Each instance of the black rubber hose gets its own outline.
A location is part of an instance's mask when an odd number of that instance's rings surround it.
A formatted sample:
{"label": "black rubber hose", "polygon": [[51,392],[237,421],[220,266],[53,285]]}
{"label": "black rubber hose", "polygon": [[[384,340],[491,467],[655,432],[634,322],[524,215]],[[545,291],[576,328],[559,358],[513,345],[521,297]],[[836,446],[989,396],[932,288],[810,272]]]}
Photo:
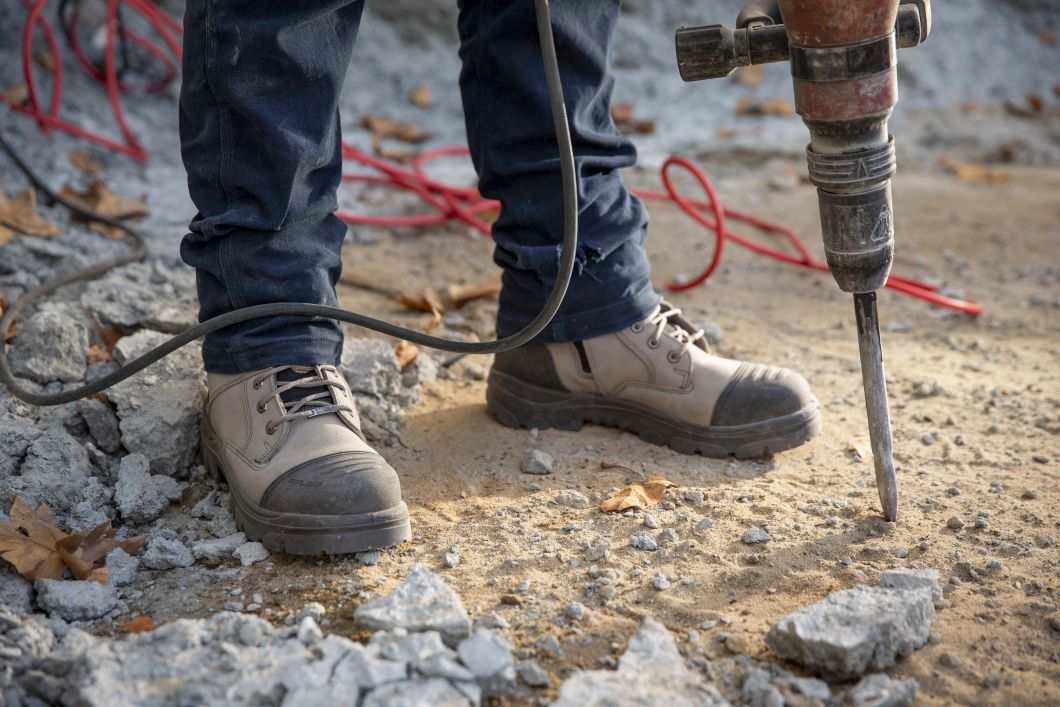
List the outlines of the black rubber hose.
{"label": "black rubber hose", "polygon": [[[356,325],[431,348],[466,354],[493,354],[513,349],[532,340],[549,324],[561,305],[573,275],[577,247],[578,197],[574,157],[550,17],[548,0],[535,0],[536,22],[550,105],[559,151],[563,200],[563,246],[556,281],[540,313],[522,330],[505,338],[486,342],[463,342],[432,336],[358,313],[335,307],[300,303],[261,304],[223,314],[186,330],[108,375],[76,389],[52,394],[37,393],[20,386],[13,375],[5,346],[0,343],[0,380],[12,395],[32,405],[49,406],[64,404],[97,394],[139,372],[183,346],[211,332],[248,320],[286,315],[328,318]],[[11,305],[0,321],[0,332],[6,332],[12,323],[34,302],[66,285],[97,278],[115,267],[142,260],[146,254],[145,239],[133,226],[82,207],[57,194],[25,162],[7,140],[0,134],[0,146],[45,197],[66,207],[83,218],[108,224],[124,230],[132,247],[128,254],[53,279],[27,292]]]}

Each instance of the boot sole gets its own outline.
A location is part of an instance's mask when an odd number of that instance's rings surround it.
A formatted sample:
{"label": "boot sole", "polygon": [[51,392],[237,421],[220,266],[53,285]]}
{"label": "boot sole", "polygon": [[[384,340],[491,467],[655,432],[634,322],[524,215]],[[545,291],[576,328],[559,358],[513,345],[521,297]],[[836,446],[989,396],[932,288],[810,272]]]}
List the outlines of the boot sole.
{"label": "boot sole", "polygon": [[211,473],[228,484],[236,526],[251,540],[260,542],[270,551],[296,555],[339,555],[380,549],[400,544],[411,539],[411,527],[407,505],[403,502],[392,508],[377,512],[340,515],[320,515],[279,512],[268,510],[246,499],[235,484],[231,483],[221,454],[213,448],[204,420],[202,432],[201,452],[204,464]]}
{"label": "boot sole", "polygon": [[492,369],[488,379],[486,396],[488,407],[498,421],[508,427],[525,428],[551,428],[574,431],[589,423],[619,428],[639,435],[646,442],[669,447],[684,454],[697,454],[712,458],[754,458],[794,448],[815,437],[823,427],[817,399],[797,412],[746,425],[705,427],[692,424],[637,403],[594,394],[573,393],[540,387]]}

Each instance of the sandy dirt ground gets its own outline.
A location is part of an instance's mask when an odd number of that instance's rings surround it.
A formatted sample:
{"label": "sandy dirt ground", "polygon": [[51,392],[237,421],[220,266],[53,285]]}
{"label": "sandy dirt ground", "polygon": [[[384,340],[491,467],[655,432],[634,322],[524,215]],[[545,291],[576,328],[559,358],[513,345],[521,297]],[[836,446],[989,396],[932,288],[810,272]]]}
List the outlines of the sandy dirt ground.
{"label": "sandy dirt ground", "polygon": [[[534,704],[552,696],[573,669],[613,666],[642,617],[654,616],[674,632],[686,657],[710,679],[723,686],[738,655],[770,658],[762,636],[778,619],[839,589],[877,581],[882,570],[896,566],[938,568],[947,596],[929,644],[898,664],[891,675],[919,680],[923,704],[1060,704],[1060,635],[1048,626],[1060,600],[1060,489],[1058,309],[1060,305],[1060,169],[1011,168],[1007,180],[992,184],[964,183],[942,173],[901,173],[896,183],[899,272],[929,279],[987,305],[979,319],[955,315],[902,296],[883,294],[880,302],[901,496],[900,521],[889,525],[880,515],[870,459],[858,459],[867,442],[852,305],[827,276],[768,261],[731,245],[722,269],[709,285],[671,298],[695,319],[715,321],[724,331],[720,354],[786,365],[807,375],[823,405],[823,435],[799,449],[764,459],[742,461],[683,456],[618,430],[589,426],[578,432],[507,430],[492,419],[484,405],[486,358],[463,359],[425,390],[421,403],[408,411],[400,443],[382,451],[400,474],[413,517],[414,539],[367,568],[350,559],[275,558],[251,570],[191,575],[213,584],[194,587],[181,573],[162,574],[142,599],[157,621],[219,610],[233,588],[264,595],[264,617],[279,620],[309,600],[328,607],[327,630],[358,636],[352,613],[367,597],[389,590],[419,561],[438,571],[461,595],[474,619],[496,614],[511,625],[504,633],[523,655],[536,657],[551,673],[552,687],[543,691],[522,687],[503,704]],[[493,273],[490,242],[455,227],[421,232],[379,233],[377,243],[347,245],[346,281],[407,290],[482,279]],[[678,484],[652,512],[679,540],[652,554],[629,546],[629,533],[642,529],[643,514],[611,515],[557,504],[558,493],[575,488],[596,503],[630,481],[658,473]],[[763,169],[749,169],[718,184],[726,204],[790,224],[819,252],[816,200],[811,186],[770,189]],[[653,205],[650,250],[660,279],[707,260],[713,240],[673,208]],[[340,290],[344,306],[420,325],[425,320],[378,293],[347,284]],[[493,302],[475,302],[447,319],[448,330],[490,336]],[[556,457],[556,472],[543,478],[520,473],[520,456],[532,446]],[[752,526],[765,527],[772,539],[763,545],[744,545],[740,536]],[[588,607],[580,621],[566,618],[563,607],[574,600]],[[591,561],[587,546],[610,542],[609,559]],[[560,654],[539,648],[547,636],[559,638]],[[652,187],[655,175],[634,172],[631,181]],[[613,569],[613,597],[598,581]],[[652,583],[659,572],[671,583],[663,592]],[[693,529],[705,517],[716,526],[698,534]],[[701,504],[684,497],[688,489],[704,492]],[[445,553],[458,554],[459,565],[448,567]]]}

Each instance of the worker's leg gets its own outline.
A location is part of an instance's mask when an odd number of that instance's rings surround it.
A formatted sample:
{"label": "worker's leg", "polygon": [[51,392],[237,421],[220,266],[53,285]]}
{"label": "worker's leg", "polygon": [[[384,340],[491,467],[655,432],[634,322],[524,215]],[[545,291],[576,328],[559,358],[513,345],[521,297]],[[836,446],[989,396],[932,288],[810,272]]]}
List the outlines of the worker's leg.
{"label": "worker's leg", "polygon": [[[199,211],[181,248],[185,261],[196,268],[202,319],[260,303],[303,302],[333,305],[345,227],[333,214],[341,167],[338,102],[364,0],[188,0],[185,19],[184,80],[181,96],[181,139],[191,195]],[[204,347],[209,394],[203,410],[202,449],[204,463],[223,474],[230,487],[235,518],[240,530],[274,550],[313,555],[364,551],[398,543],[410,537],[409,519],[395,471],[362,438],[350,388],[336,368],[342,345],[341,329],[335,321],[279,317],[248,322],[207,336]]]}
{"label": "worker's leg", "polygon": [[[643,205],[625,189],[617,169],[634,164],[635,150],[616,130],[609,113],[612,84],[608,64],[620,0],[557,0],[552,3],[553,24],[580,179],[580,219],[579,270],[562,309],[542,340],[496,356],[487,385],[488,405],[500,421],[511,426],[577,428],[589,421],[621,427],[684,452],[699,452],[710,456],[753,455],[794,447],[812,437],[821,428],[817,402],[805,380],[793,371],[719,358],[708,351],[702,332],[652,290],[643,240],[647,223]],[[495,258],[504,269],[497,333],[509,335],[536,315],[556,277],[562,221],[560,173],[531,0],[465,0],[461,15],[464,66],[462,84],[469,139],[483,194],[502,200],[502,213],[494,226]]]}
{"label": "worker's leg", "polygon": [[[502,201],[502,212],[493,227],[496,262],[504,269],[497,328],[499,336],[515,333],[537,315],[557,275],[562,234],[562,196],[557,146],[542,67],[532,0],[462,0],[460,9],[461,85],[469,143],[484,195]],[[620,0],[558,0],[551,5],[553,27],[580,182],[578,267],[563,307],[541,338],[546,341],[572,341],[617,331],[644,318],[660,301],[652,289],[644,243],[648,217],[641,202],[626,190],[618,169],[635,164],[636,150],[616,129],[609,112],[613,81],[608,67],[615,24],[619,13]]]}
{"label": "worker's leg", "polygon": [[[191,197],[199,211],[182,246],[182,258],[197,270],[200,317],[205,320],[228,311],[262,303],[299,302],[336,305],[335,285],[341,268],[340,247],[347,228],[333,214],[341,169],[338,99],[364,5],[363,0],[289,2],[285,0],[189,0],[186,8],[180,118],[182,148]],[[341,328],[333,320],[277,317],[247,322],[206,336],[203,349],[207,371],[221,373],[251,371],[279,364],[337,363],[342,341]]]}

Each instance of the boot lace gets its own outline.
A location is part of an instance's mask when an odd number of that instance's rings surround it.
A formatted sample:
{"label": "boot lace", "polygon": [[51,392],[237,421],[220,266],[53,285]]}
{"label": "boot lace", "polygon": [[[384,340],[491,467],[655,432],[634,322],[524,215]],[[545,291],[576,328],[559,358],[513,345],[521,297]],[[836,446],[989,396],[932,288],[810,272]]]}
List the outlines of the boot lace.
{"label": "boot lace", "polygon": [[[332,389],[344,390],[345,386],[341,379],[329,378],[324,375],[326,370],[334,371],[334,366],[303,366],[288,365],[272,367],[263,371],[253,380],[253,387],[258,390],[270,376],[277,375],[277,387],[266,396],[258,401],[257,408],[260,413],[266,412],[270,404],[274,404],[283,412],[279,417],[266,424],[266,433],[271,436],[280,425],[299,419],[306,419],[326,414],[345,412],[354,413],[353,405],[336,403]],[[280,380],[278,376],[288,372],[293,373],[296,377],[289,381]],[[295,391],[307,391],[304,395],[299,396]]]}
{"label": "boot lace", "polygon": [[680,348],[668,354],[668,358],[672,363],[677,361],[701,340],[705,338],[705,331],[701,328],[693,332],[670,320],[681,315],[681,309],[667,305],[660,305],[651,313],[640,327],[654,325],[655,329],[648,341],[649,345],[654,348],[658,346],[662,336],[666,334],[683,345]]}

